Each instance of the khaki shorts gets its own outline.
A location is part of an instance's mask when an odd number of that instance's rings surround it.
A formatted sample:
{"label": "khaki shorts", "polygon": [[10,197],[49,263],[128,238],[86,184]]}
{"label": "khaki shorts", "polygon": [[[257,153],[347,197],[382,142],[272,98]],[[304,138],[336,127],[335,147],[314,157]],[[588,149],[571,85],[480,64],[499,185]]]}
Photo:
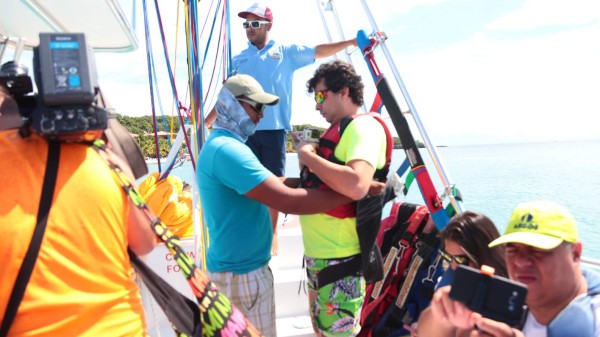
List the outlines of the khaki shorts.
{"label": "khaki shorts", "polygon": [[227,295],[231,301],[265,337],[276,337],[276,322],[273,275],[268,265],[244,274],[237,274],[229,272],[220,272],[214,273],[208,272],[211,281],[215,283],[221,292]]}

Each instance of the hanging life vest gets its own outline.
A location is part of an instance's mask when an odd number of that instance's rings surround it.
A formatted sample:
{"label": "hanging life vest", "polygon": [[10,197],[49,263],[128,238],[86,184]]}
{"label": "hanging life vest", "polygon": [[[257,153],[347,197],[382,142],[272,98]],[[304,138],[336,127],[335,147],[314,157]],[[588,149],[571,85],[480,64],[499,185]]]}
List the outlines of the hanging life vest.
{"label": "hanging life vest", "polygon": [[442,267],[437,252],[440,242],[437,230],[433,224],[428,224],[430,215],[426,206],[413,204],[399,201],[394,201],[389,216],[382,220],[377,235],[377,244],[383,257],[383,279],[373,283],[367,283],[364,301],[362,305],[360,323],[362,328],[357,337],[375,337],[404,336],[410,334],[403,326],[417,321],[420,314],[429,305],[437,279],[442,273]]}
{"label": "hanging life vest", "polygon": [[[336,148],[346,127],[357,117],[366,116],[370,116],[376,119],[382,126],[386,135],[386,156],[385,165],[380,169],[376,169],[374,175],[373,180],[384,182],[386,181],[391,161],[394,144],[393,138],[386,124],[381,117],[379,113],[373,112],[368,113],[359,114],[346,117],[339,122],[331,126],[324,132],[319,140],[319,148],[316,150],[318,155],[336,164],[345,165],[345,163],[336,158],[334,154]],[[301,170],[301,187],[325,189],[330,189],[323,181],[306,167]],[[356,202],[352,202],[329,210],[324,213],[334,217],[342,219],[356,216]]]}

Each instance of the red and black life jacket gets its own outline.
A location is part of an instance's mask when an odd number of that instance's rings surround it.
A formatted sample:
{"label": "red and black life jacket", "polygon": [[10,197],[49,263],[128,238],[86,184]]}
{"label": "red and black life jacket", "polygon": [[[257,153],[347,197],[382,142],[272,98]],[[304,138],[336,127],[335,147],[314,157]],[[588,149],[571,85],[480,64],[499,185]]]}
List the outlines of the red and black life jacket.
{"label": "red and black life jacket", "polygon": [[[382,126],[386,135],[386,160],[383,168],[375,170],[373,179],[381,182],[385,182],[389,171],[394,143],[390,132],[386,124],[381,117],[379,113],[371,112],[372,113],[358,114],[346,117],[339,122],[333,125],[324,132],[319,140],[319,148],[316,150],[318,155],[336,164],[345,165],[345,163],[336,158],[334,153],[343,133],[348,125],[357,117],[366,116],[371,116],[377,120]],[[330,189],[326,184],[306,167],[301,170],[301,186],[311,188]],[[343,205],[325,212],[326,214],[341,219],[356,216],[356,202],[347,204]]]}

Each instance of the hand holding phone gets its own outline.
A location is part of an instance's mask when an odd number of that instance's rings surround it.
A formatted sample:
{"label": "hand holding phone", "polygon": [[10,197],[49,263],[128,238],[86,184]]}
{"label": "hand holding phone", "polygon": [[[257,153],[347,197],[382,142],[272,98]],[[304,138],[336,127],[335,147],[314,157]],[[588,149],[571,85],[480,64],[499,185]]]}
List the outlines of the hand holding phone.
{"label": "hand holding phone", "polygon": [[527,286],[523,284],[506,278],[493,275],[493,268],[483,265],[481,271],[467,266],[459,265],[456,270],[449,297],[463,303],[471,310],[478,313],[487,318],[505,323],[511,327],[519,326],[523,321],[526,311],[525,299],[527,294]]}

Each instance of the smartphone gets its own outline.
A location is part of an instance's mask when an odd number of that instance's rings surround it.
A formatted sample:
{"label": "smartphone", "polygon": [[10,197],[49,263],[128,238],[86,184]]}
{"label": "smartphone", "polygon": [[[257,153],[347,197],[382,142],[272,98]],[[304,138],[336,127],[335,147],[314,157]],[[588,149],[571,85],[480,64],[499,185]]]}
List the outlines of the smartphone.
{"label": "smartphone", "polygon": [[467,266],[459,265],[456,271],[449,296],[453,299],[464,303],[469,309],[482,315],[487,318],[497,321],[503,322],[512,327],[520,326],[524,320],[527,309],[525,304],[525,300],[527,293],[527,286],[521,283],[502,277],[491,275],[482,268],[484,272]]}

